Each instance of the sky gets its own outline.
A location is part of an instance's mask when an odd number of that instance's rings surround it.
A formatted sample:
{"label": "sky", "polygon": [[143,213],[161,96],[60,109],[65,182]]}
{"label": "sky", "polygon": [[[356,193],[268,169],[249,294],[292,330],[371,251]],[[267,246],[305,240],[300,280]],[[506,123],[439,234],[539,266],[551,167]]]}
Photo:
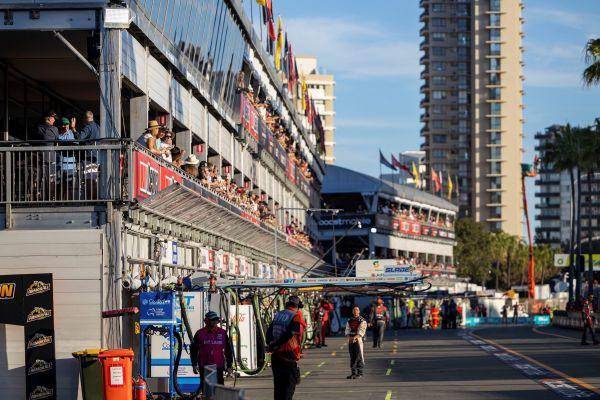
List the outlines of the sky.
{"label": "sky", "polygon": [[[372,0],[368,2],[333,0],[273,0],[274,13],[281,16],[296,54],[317,56],[321,72],[334,74],[336,83],[336,146],[335,150],[336,164],[375,176],[379,175],[378,150],[382,149],[386,155],[407,150],[418,150],[423,140],[420,136],[419,107],[421,82],[419,59],[422,54],[419,50],[420,9],[418,0]],[[589,38],[600,37],[600,0],[524,0],[524,76],[524,162],[532,162],[534,155],[534,134],[553,124],[589,125],[600,115],[600,88],[583,88],[580,76],[585,66],[583,48]],[[534,182],[527,182],[532,214]]]}

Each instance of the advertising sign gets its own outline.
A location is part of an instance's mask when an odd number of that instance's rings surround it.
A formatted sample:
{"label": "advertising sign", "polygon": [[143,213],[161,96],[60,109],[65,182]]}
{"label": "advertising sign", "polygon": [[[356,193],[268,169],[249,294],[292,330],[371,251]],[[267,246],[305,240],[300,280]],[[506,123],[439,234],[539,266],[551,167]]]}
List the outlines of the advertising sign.
{"label": "advertising sign", "polygon": [[[554,255],[554,266],[559,268],[566,267],[570,266],[570,254],[560,254],[558,253]],[[600,254],[592,254],[593,270],[595,271],[600,271]],[[589,259],[588,254],[584,254],[583,257],[584,261],[584,265],[587,271],[588,261]],[[574,258],[578,257],[576,254]]]}
{"label": "advertising sign", "polygon": [[0,324],[10,324],[24,326],[24,343],[23,348],[25,363],[25,383],[26,391],[23,397],[29,400],[38,399],[46,399],[53,400],[57,398],[55,346],[56,340],[54,330],[53,285],[52,274],[28,274],[24,275],[6,275],[0,276]]}
{"label": "advertising sign", "polygon": [[377,260],[358,260],[356,263],[356,277],[394,277],[411,275],[415,273],[415,269],[414,266],[402,263],[395,259],[383,259]]}
{"label": "advertising sign", "polygon": [[[238,319],[239,335],[232,335],[233,349],[237,356],[238,347],[237,344],[240,340],[240,357],[244,365],[253,370],[257,365],[257,356],[256,333],[254,317],[252,305],[238,305]],[[230,312],[232,323],[235,322],[236,314],[236,306],[230,306]]]}
{"label": "advertising sign", "polygon": [[240,107],[241,107],[240,113],[241,117],[241,123],[244,129],[255,141],[259,141],[258,128],[260,117],[257,111],[245,95],[241,95]]}
{"label": "advertising sign", "polygon": [[139,150],[133,150],[134,166],[134,197],[137,199],[144,199],[168,187],[176,182],[182,183],[182,176],[173,170],[163,165],[149,155]]}
{"label": "advertising sign", "polygon": [[[169,367],[169,360],[170,346],[169,339],[159,335],[151,335],[151,348],[150,355],[151,359],[150,374],[153,377],[158,377],[165,378],[170,376]],[[191,329],[194,333],[203,326],[203,293],[199,292],[184,292],[184,299],[187,314]],[[179,380],[185,391],[190,391],[195,389],[199,383],[199,379],[198,375],[193,374],[189,352],[190,342],[186,339],[184,342],[184,348],[178,372]],[[181,311],[177,297],[173,296],[170,298],[175,300],[168,311],[173,313],[175,323],[181,323]],[[142,320],[144,295],[156,294],[158,292],[152,292],[148,293],[141,293],[140,298],[140,320]]]}
{"label": "advertising sign", "polygon": [[362,214],[338,214],[330,218],[324,217],[318,220],[318,225],[319,229],[327,230],[326,229],[332,230],[332,226],[337,229],[348,229],[354,226],[357,227],[359,222],[363,228],[367,228],[373,225],[374,221],[374,215]]}

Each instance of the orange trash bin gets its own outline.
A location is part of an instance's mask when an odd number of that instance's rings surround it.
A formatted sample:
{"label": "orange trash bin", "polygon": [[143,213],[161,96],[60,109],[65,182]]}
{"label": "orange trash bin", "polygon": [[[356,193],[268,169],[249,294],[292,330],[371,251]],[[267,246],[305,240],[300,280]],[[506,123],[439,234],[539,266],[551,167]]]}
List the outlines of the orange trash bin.
{"label": "orange trash bin", "polygon": [[114,349],[101,352],[98,357],[102,365],[104,400],[132,400],[133,396],[132,379],[132,365],[134,353],[131,349]]}

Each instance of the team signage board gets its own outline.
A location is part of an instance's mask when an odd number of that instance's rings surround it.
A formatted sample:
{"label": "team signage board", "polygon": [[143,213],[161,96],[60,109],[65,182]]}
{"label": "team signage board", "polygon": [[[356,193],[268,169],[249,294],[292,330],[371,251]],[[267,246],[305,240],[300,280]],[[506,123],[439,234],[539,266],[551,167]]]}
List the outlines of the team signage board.
{"label": "team signage board", "polygon": [[182,183],[182,176],[174,170],[163,165],[151,156],[135,148],[133,152],[134,166],[134,197],[137,199],[144,199],[164,189],[177,182]]}
{"label": "team signage board", "polygon": [[[554,255],[554,266],[559,268],[568,267],[570,266],[570,254],[562,254],[558,253]],[[600,254],[592,254],[593,268],[594,271],[600,271]],[[584,265],[587,271],[588,261],[589,258],[587,253],[583,255],[584,261]],[[577,256],[575,254],[575,259]]]}
{"label": "team signage board", "polygon": [[[239,359],[241,359],[244,366],[250,369],[255,369],[257,365],[256,334],[256,330],[253,310],[252,305],[239,305],[237,317],[238,320],[239,334],[232,337],[232,341],[234,353],[237,359],[238,345],[239,340]],[[233,323],[236,317],[236,306],[230,306],[230,315]]]}
{"label": "team signage board", "polygon": [[360,214],[336,214],[331,218],[323,217],[318,220],[318,225],[319,229],[325,230],[334,228],[339,229],[348,229],[354,226],[356,226],[360,223],[362,227],[371,227],[374,222],[374,215]]}
{"label": "team signage board", "polygon": [[415,267],[401,262],[395,259],[374,259],[372,260],[358,260],[356,263],[356,277],[384,277],[407,276],[415,273]]}
{"label": "team signage board", "polygon": [[26,388],[25,398],[29,400],[52,400],[57,399],[54,321],[53,294],[53,281],[52,274],[29,274],[25,275],[0,275],[0,324],[23,325],[24,329],[25,378]]}

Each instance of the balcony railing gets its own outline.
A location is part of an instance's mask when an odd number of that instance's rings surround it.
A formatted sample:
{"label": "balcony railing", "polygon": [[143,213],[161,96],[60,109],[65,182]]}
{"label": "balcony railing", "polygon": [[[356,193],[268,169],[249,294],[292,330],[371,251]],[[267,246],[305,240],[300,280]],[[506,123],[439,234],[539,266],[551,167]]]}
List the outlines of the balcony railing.
{"label": "balcony railing", "polygon": [[376,227],[385,231],[389,231],[396,235],[409,238],[432,241],[454,241],[455,237],[455,233],[453,227],[442,226],[435,224],[426,223],[416,220],[383,214],[376,214]]}

